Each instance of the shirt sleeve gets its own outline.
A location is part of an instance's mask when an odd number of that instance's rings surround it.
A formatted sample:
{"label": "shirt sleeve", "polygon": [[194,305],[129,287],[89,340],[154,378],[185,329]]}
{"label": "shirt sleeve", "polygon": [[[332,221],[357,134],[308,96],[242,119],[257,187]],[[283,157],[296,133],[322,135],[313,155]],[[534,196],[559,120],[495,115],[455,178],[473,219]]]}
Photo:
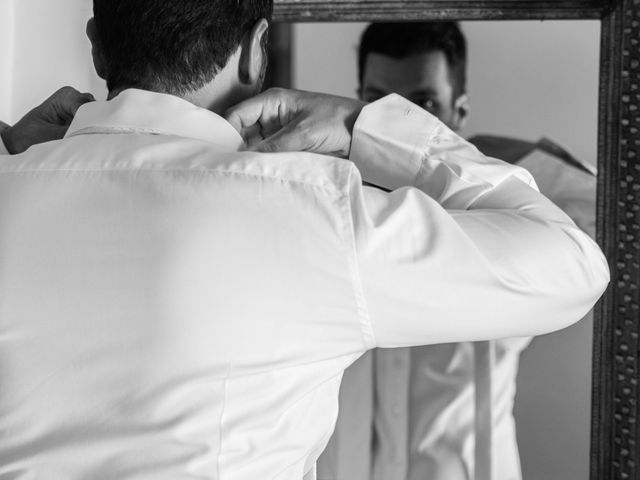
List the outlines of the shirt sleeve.
{"label": "shirt sleeve", "polygon": [[579,169],[556,156],[551,155],[546,152],[535,149],[516,163],[529,171],[535,179],[540,191],[566,213],[579,227],[595,239],[596,207],[596,176],[585,169]]}
{"label": "shirt sleeve", "polygon": [[[4,142],[1,136],[0,137],[0,155],[8,155],[10,154],[4,143]],[[0,121],[0,133],[9,128],[9,125],[5,124],[5,123]]]}
{"label": "shirt sleeve", "polygon": [[[350,157],[359,171],[350,185],[354,240],[363,297],[377,347],[394,347],[538,335],[566,327],[582,318],[604,291],[609,279],[607,262],[597,245],[556,206],[537,191],[534,180],[526,170],[485,156],[427,112],[395,94],[365,107],[355,124]],[[391,191],[360,185],[362,180]]]}

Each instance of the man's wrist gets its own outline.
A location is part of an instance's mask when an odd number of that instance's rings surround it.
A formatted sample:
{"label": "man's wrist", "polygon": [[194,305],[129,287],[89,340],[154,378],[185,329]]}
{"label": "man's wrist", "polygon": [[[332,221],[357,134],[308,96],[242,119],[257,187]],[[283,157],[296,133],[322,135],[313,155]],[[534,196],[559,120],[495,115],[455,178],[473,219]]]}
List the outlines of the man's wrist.
{"label": "man's wrist", "polygon": [[440,124],[438,119],[421,108],[396,94],[392,94],[365,106],[357,118],[353,128],[349,158],[360,171],[364,181],[388,190],[392,190],[405,186],[415,186],[425,153],[426,148],[435,130]]}

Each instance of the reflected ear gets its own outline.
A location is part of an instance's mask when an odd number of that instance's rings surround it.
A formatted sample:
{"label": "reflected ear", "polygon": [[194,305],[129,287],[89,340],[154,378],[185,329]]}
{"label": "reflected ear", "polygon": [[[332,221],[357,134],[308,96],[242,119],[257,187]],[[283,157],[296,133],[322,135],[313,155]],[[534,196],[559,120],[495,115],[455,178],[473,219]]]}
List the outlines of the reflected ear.
{"label": "reflected ear", "polygon": [[242,83],[248,86],[256,86],[257,91],[263,82],[267,59],[266,44],[269,26],[267,20],[263,18],[258,21],[253,27],[250,33],[243,38],[239,64],[239,78]]}
{"label": "reflected ear", "polygon": [[96,28],[94,18],[88,20],[86,27],[86,33],[91,43],[92,47],[91,52],[95,70],[99,77],[106,80],[107,76],[107,63],[104,57],[103,50]]}
{"label": "reflected ear", "polygon": [[465,125],[468,117],[470,105],[469,99],[469,95],[465,93],[459,96],[455,101],[453,107],[453,117],[452,124],[453,130],[458,131],[462,129]]}

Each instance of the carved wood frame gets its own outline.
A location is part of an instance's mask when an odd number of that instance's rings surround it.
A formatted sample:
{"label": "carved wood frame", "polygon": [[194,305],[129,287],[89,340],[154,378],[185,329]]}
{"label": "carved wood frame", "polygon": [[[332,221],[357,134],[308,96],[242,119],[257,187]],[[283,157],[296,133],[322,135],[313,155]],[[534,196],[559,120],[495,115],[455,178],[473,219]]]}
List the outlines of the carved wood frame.
{"label": "carved wood frame", "polygon": [[640,399],[639,383],[640,265],[640,0],[414,0],[275,0],[274,20],[283,22],[336,21],[430,20],[601,19],[598,163],[598,188],[597,211],[598,240],[609,261],[612,282],[596,308],[594,327],[591,449],[590,480],[640,479],[640,433],[638,422]]}

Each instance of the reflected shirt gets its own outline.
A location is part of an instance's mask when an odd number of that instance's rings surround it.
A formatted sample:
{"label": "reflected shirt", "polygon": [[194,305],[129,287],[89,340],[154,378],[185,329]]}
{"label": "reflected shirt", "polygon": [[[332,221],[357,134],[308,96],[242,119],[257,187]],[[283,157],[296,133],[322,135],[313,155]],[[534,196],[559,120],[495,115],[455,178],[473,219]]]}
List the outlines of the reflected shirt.
{"label": "reflected shirt", "polygon": [[[334,435],[319,462],[319,475],[322,480],[348,479],[353,480],[419,479],[448,480],[520,480],[521,472],[513,413],[520,353],[531,343],[531,336],[483,342],[433,345],[408,349],[379,349],[367,353],[346,371],[340,394],[341,409]],[[527,169],[533,176],[541,191],[572,218],[583,231],[595,238],[595,173],[590,165],[576,165],[578,160],[567,161],[547,148],[537,148],[537,144],[496,137],[481,136],[469,140],[490,155],[506,159]],[[552,142],[542,140],[545,146]]]}
{"label": "reflected shirt", "polygon": [[[343,371],[367,349],[538,334],[563,327],[592,307],[608,282],[607,264],[599,248],[560,211],[532,188],[533,180],[524,170],[485,158],[430,115],[395,95],[366,106],[356,122],[349,160],[305,153],[262,154],[242,151],[242,139],[224,119],[174,96],[131,89],[108,101],[82,105],[63,140],[36,145],[21,155],[0,157],[0,477],[61,480],[206,478],[232,480],[314,478],[314,464],[330,437],[337,413],[338,391]],[[444,210],[450,202],[465,206],[457,212]],[[394,192],[362,186],[363,179]]]}

